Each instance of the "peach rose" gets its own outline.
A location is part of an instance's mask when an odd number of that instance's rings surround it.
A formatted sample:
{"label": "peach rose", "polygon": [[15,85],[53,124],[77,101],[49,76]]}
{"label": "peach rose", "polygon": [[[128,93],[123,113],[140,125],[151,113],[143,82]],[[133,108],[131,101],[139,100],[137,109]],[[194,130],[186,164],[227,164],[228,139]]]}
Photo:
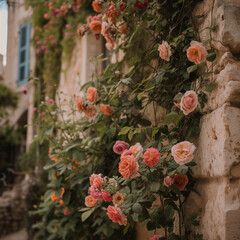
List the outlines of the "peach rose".
{"label": "peach rose", "polygon": [[132,150],[128,149],[130,150],[124,150],[124,151],[121,155],[120,159],[125,156],[131,155],[134,156],[135,154]]}
{"label": "peach rose", "polygon": [[113,200],[112,200],[114,204],[115,205],[120,206],[124,201],[125,195],[119,192],[116,192],[113,196]]}
{"label": "peach rose", "polygon": [[171,49],[167,42],[166,41],[162,41],[162,44],[160,44],[158,49],[160,58],[164,59],[164,60],[168,61],[170,60],[170,56],[172,55]]}
{"label": "peach rose", "polygon": [[89,196],[85,197],[85,205],[88,207],[93,207],[97,205],[97,200],[91,195],[87,195]]}
{"label": "peach rose", "polygon": [[120,162],[119,165],[119,170],[120,174],[124,177],[124,179],[134,178],[138,176],[138,172],[139,166],[137,161],[135,157],[131,155],[127,155],[127,156],[122,157]]}
{"label": "peach rose", "polygon": [[115,43],[115,39],[110,35],[112,34],[105,34],[104,36],[107,42],[105,46],[106,46],[106,47],[110,52],[114,47]]}
{"label": "peach rose", "polygon": [[107,35],[108,27],[109,29],[109,24],[107,22],[103,21],[102,24],[102,25],[101,33],[104,37],[106,33]]}
{"label": "peach rose", "polygon": [[123,34],[127,33],[128,32],[127,25],[124,21],[119,22],[117,24],[117,28],[118,32],[122,33]]}
{"label": "peach rose", "polygon": [[142,155],[143,149],[140,143],[136,143],[133,147],[132,145],[129,150],[132,150],[134,152],[136,159],[140,158]]}
{"label": "peach rose", "polygon": [[91,31],[96,34],[100,34],[101,33],[102,23],[99,21],[95,20],[91,22],[90,27]]}
{"label": "peach rose", "polygon": [[194,91],[190,90],[192,91],[187,91],[181,99],[180,105],[180,109],[183,111],[184,115],[188,115],[190,113],[194,111],[198,104],[198,98],[197,94]]}
{"label": "peach rose", "polygon": [[161,156],[159,152],[156,148],[148,148],[144,154],[143,156],[143,160],[146,165],[150,167],[152,167],[156,165],[158,163]]}
{"label": "peach rose", "polygon": [[109,205],[107,209],[107,213],[108,217],[113,221],[111,222],[118,223],[120,225],[122,225],[126,226],[127,222],[127,217],[123,215],[121,209],[119,207],[115,206],[111,206]]}
{"label": "peach rose", "polygon": [[164,186],[169,187],[173,184],[174,184],[174,179],[172,177],[168,176],[167,175],[164,179]]}
{"label": "peach rose", "polygon": [[193,160],[194,157],[193,152],[195,151],[196,147],[191,143],[187,141],[183,141],[175,145],[171,148],[171,153],[175,160],[177,164],[182,165],[183,165]]}
{"label": "peach rose", "polygon": [[187,175],[183,174],[185,175],[181,175],[175,174],[174,176],[173,174],[174,184],[181,192],[183,190],[188,183],[188,179]]}
{"label": "peach rose", "polygon": [[87,90],[86,97],[89,102],[93,102],[94,103],[98,101],[97,97],[98,97],[97,93],[97,89],[94,87],[89,87]]}
{"label": "peach rose", "polygon": [[112,1],[111,1],[109,5],[108,11],[107,12],[107,16],[110,23],[116,22],[115,21],[120,15],[120,13],[117,9]]}
{"label": "peach rose", "polygon": [[84,110],[84,102],[82,98],[78,97],[78,99],[77,97],[75,101],[77,109],[80,113],[81,112]]}
{"label": "peach rose", "polygon": [[124,151],[129,149],[129,144],[123,141],[119,141],[118,139],[113,147],[113,151],[117,154],[121,155]]}
{"label": "peach rose", "polygon": [[100,1],[94,1],[92,2],[92,6],[94,10],[94,11],[100,13],[98,12],[102,12],[102,8],[100,3],[98,2]]}
{"label": "peach rose", "polygon": [[101,104],[100,105],[100,111],[106,115],[111,116],[114,112],[114,111],[109,105]]}
{"label": "peach rose", "polygon": [[94,116],[96,112],[96,110],[94,106],[90,105],[89,105],[85,108],[84,112],[86,116],[86,117],[90,118]]}
{"label": "peach rose", "polygon": [[191,41],[190,46],[187,50],[187,56],[189,60],[190,61],[195,63],[196,64],[200,64],[202,62],[206,61],[207,51],[205,47],[204,47],[202,43],[195,41]]}

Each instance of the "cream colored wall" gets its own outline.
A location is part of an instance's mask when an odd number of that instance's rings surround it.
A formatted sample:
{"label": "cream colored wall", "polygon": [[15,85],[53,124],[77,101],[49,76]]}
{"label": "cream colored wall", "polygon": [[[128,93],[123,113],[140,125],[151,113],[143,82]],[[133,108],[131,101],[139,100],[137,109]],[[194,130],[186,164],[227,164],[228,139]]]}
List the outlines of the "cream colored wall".
{"label": "cream colored wall", "polygon": [[[69,107],[64,105],[64,100],[69,101],[75,95],[80,97],[80,90],[81,86],[87,82],[92,80],[91,76],[95,71],[95,65],[91,63],[91,60],[97,56],[102,53],[102,43],[101,39],[97,40],[95,38],[93,35],[86,35],[82,38],[78,38],[76,41],[76,45],[71,55],[70,61],[66,61],[62,63],[60,79],[58,90],[59,95],[61,99],[61,102],[66,109],[65,110],[69,111]],[[100,66],[98,66],[100,72]]]}
{"label": "cream colored wall", "polygon": [[[7,53],[7,62],[5,70],[5,74],[4,83],[14,91],[18,93],[19,97],[19,102],[18,106],[14,111],[10,118],[10,124],[15,125],[23,113],[28,110],[28,124],[32,122],[33,107],[32,103],[33,83],[31,82],[17,86],[18,61],[19,36],[19,29],[20,25],[25,23],[31,19],[31,13],[32,15],[31,9],[26,10],[24,4],[24,0],[18,0],[15,5],[10,4],[8,8],[8,30]],[[33,72],[35,64],[35,53],[33,47],[30,47],[30,65],[29,67],[31,76]],[[30,125],[27,130],[27,145],[29,145],[33,138],[33,130]],[[26,88],[28,92],[25,96],[21,91]],[[33,28],[31,31],[31,36],[33,33]]]}

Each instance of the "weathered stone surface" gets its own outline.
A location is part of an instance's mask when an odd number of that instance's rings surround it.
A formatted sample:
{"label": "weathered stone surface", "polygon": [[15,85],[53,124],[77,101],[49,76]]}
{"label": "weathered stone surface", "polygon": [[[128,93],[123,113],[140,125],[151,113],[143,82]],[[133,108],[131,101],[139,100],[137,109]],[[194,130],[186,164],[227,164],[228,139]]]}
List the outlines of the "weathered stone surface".
{"label": "weathered stone surface", "polygon": [[211,111],[216,109],[220,107],[224,104],[226,103],[230,103],[235,106],[240,106],[240,62],[235,60],[231,54],[230,52],[226,52],[222,57],[219,64],[217,64],[214,68],[215,78],[215,82],[218,86],[209,94],[208,95],[208,102],[204,110],[207,111]]}
{"label": "weathered stone surface", "polygon": [[[232,181],[227,178],[218,178],[212,181],[200,180],[197,185],[197,189],[200,194],[200,198],[197,194],[191,195],[186,204],[188,207],[187,215],[193,209],[197,209],[197,210],[202,208],[200,225],[197,229],[197,232],[203,233],[203,239],[210,240],[239,240],[240,232],[240,189],[239,191],[240,184],[240,180]],[[199,213],[199,211],[195,213]]]}
{"label": "weathered stone surface", "polygon": [[240,109],[225,104],[222,107],[203,117],[201,124],[201,132],[199,137],[195,159],[198,165],[198,166],[194,168],[194,175],[197,177],[216,177],[229,176],[231,166],[235,164],[240,162],[240,138],[239,140],[240,132]]}

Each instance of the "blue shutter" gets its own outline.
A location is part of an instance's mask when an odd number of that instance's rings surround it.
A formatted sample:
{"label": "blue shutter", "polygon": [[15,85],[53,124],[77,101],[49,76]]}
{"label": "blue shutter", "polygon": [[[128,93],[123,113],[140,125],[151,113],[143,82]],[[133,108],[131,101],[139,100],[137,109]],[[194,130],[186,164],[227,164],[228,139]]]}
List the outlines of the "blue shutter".
{"label": "blue shutter", "polygon": [[31,26],[31,22],[29,21],[28,23],[20,26],[19,33],[19,45],[18,64],[18,73],[17,84],[18,86],[27,82],[28,81],[29,73],[30,46],[30,38]]}

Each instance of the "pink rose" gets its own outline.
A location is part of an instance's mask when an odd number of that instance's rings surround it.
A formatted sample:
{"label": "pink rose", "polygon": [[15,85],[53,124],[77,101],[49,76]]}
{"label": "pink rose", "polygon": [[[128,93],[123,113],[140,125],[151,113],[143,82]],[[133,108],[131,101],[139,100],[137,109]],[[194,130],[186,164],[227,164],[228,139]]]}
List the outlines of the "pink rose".
{"label": "pink rose", "polygon": [[27,94],[27,89],[25,87],[23,90],[22,88],[22,93],[25,94]]}
{"label": "pink rose", "polygon": [[136,158],[137,159],[141,157],[142,155],[143,149],[140,143],[136,143],[133,147],[132,145],[129,150],[132,150],[133,151]]}
{"label": "pink rose", "polygon": [[167,175],[164,179],[164,184],[166,187],[170,187],[174,182],[174,179],[172,177],[168,176]]}
{"label": "pink rose", "polygon": [[171,153],[175,160],[177,164],[182,165],[183,165],[193,160],[194,157],[193,152],[195,151],[196,147],[191,143],[187,141],[183,141],[173,146],[171,150]]}
{"label": "pink rose", "polygon": [[148,148],[144,154],[143,156],[143,160],[146,165],[150,167],[152,167],[156,165],[158,163],[161,156],[159,152],[156,148]]}
{"label": "pink rose", "polygon": [[113,151],[117,154],[121,155],[125,150],[128,150],[129,146],[129,144],[123,141],[119,141],[118,139],[113,147]]}
{"label": "pink rose", "polygon": [[54,104],[54,100],[53,99],[49,99],[49,101],[48,101],[50,105],[53,105]]}
{"label": "pink rose", "polygon": [[102,194],[100,190],[94,185],[93,185],[89,187],[88,192],[93,197],[98,200],[102,200]]}
{"label": "pink rose", "polygon": [[90,177],[90,184],[91,186],[94,185],[97,187],[101,187],[103,183],[103,179],[101,175],[102,174],[92,174]]}
{"label": "pink rose", "polygon": [[180,109],[182,110],[185,115],[187,115],[192,112],[194,111],[198,104],[198,98],[197,94],[194,91],[190,90],[192,91],[187,91],[181,99],[180,105]]}
{"label": "pink rose", "polygon": [[121,209],[119,207],[115,206],[111,206],[109,205],[107,209],[107,213],[108,217],[113,221],[111,222],[118,223],[120,225],[122,225],[126,226],[127,222],[127,217],[123,215]]}
{"label": "pink rose", "polygon": [[191,41],[190,46],[187,50],[187,56],[189,60],[189,61],[194,62],[196,64],[200,64],[202,62],[206,61],[207,52],[205,47],[204,47],[202,43],[195,41]]}
{"label": "pink rose", "polygon": [[163,237],[160,235],[155,235],[151,238],[149,239],[152,240],[159,240],[159,238]]}
{"label": "pink rose", "polygon": [[170,60],[170,56],[172,55],[171,49],[167,42],[166,41],[162,41],[162,44],[160,44],[158,49],[160,58],[164,59],[164,60],[168,61]]}
{"label": "pink rose", "polygon": [[105,201],[103,202],[111,202],[112,200],[111,194],[105,190],[103,188],[101,191],[103,200]]}

